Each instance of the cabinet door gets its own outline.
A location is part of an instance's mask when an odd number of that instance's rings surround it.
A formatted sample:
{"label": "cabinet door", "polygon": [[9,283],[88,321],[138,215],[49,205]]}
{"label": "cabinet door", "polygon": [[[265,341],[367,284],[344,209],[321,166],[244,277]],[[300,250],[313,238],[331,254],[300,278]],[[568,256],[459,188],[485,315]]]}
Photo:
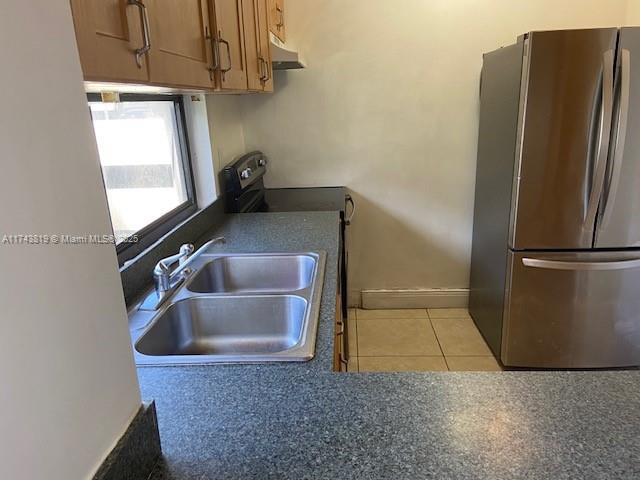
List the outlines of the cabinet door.
{"label": "cabinet door", "polygon": [[71,4],[79,53],[85,79],[95,81],[126,82],[147,82],[148,78],[147,58],[145,54],[137,56],[135,51],[145,46],[143,30],[144,3],[131,4],[126,0],[71,0]]}
{"label": "cabinet door", "polygon": [[269,31],[269,23],[268,0],[255,0],[257,5],[256,9],[257,17],[259,48],[260,56],[264,71],[262,85],[263,83],[263,91],[268,92],[273,92],[273,74]]}
{"label": "cabinet door", "polygon": [[270,28],[271,32],[279,38],[282,42],[286,41],[285,31],[284,12],[284,0],[269,0],[269,18]]}
{"label": "cabinet door", "polygon": [[247,89],[247,75],[244,40],[242,5],[242,0],[212,0],[210,4],[212,11],[212,27],[215,23],[215,45],[214,52],[216,68],[217,88],[224,90],[242,91]]}
{"label": "cabinet door", "polygon": [[245,51],[247,66],[247,77],[249,90],[273,92],[272,66],[271,61],[269,36],[268,21],[268,11],[267,0],[242,0],[243,10],[243,21],[244,31]]}
{"label": "cabinet door", "polygon": [[150,33],[152,47],[149,56],[150,79],[152,83],[182,87],[205,88],[214,88],[214,81],[212,63],[208,9],[206,0],[147,0],[151,24]]}
{"label": "cabinet door", "polygon": [[262,91],[263,87],[262,82],[264,78],[264,64],[261,58],[258,28],[257,7],[257,0],[241,0],[242,4],[243,18],[244,37],[246,64],[247,78],[248,89],[254,91]]}

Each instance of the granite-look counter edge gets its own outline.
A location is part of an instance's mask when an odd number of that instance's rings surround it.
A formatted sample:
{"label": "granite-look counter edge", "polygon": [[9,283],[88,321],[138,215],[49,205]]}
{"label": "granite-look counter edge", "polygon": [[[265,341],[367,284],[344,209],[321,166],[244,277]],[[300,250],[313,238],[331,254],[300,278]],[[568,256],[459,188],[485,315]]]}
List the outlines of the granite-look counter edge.
{"label": "granite-look counter edge", "polygon": [[181,367],[144,367],[137,369],[144,399],[156,401],[165,462],[158,467],[152,480],[215,479],[437,479],[590,478],[640,479],[640,372],[551,372],[342,374],[330,372],[337,256],[338,214],[329,213],[282,213],[233,215],[211,235],[225,235],[229,241],[223,251],[245,252],[326,250],[328,254],[316,358],[305,364]]}

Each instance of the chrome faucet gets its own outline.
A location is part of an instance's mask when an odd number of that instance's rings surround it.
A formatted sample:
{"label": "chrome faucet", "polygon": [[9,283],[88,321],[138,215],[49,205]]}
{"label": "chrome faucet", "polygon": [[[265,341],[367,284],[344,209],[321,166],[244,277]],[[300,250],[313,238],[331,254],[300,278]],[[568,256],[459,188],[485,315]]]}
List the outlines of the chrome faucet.
{"label": "chrome faucet", "polygon": [[219,236],[221,237],[216,237],[212,239],[205,244],[205,247],[208,247],[212,245],[219,244],[226,244],[226,238],[223,236]]}
{"label": "chrome faucet", "polygon": [[[146,310],[156,310],[162,306],[193,272],[190,268],[180,268],[194,251],[194,247],[191,243],[182,245],[178,254],[163,259],[158,262],[154,268],[153,273],[155,288],[155,295],[150,295],[143,303],[140,308]],[[176,263],[179,263],[179,267],[172,271],[171,266]]]}
{"label": "chrome faucet", "polygon": [[[193,273],[193,269],[183,266],[194,252],[194,246],[191,244],[185,244],[181,246],[178,254],[160,260],[153,269],[153,273],[155,288],[155,295],[149,295],[142,303],[139,308],[142,310],[149,310],[153,311],[159,309],[179,288]],[[225,237],[217,237],[206,243],[201,249],[204,249],[211,245],[219,243],[226,243]],[[172,266],[178,262],[178,267],[172,270]]]}
{"label": "chrome faucet", "polygon": [[[156,292],[159,298],[164,294],[170,291],[174,291],[177,286],[193,272],[190,268],[180,268],[188,259],[190,255],[194,252],[194,246],[191,244],[185,244],[181,246],[178,254],[160,260],[156,265],[153,271]],[[220,243],[226,243],[226,238],[221,236],[208,241],[205,245],[205,247]],[[178,268],[172,271],[171,266],[176,263],[179,264]],[[177,282],[176,281],[176,275],[180,275]]]}
{"label": "chrome faucet", "polygon": [[[171,289],[174,278],[171,270],[171,266],[176,263],[182,266],[194,251],[194,246],[191,244],[185,244],[181,246],[178,254],[160,260],[156,265],[153,271],[156,292],[159,298],[160,297]],[[180,274],[184,277],[186,275],[181,270]]]}

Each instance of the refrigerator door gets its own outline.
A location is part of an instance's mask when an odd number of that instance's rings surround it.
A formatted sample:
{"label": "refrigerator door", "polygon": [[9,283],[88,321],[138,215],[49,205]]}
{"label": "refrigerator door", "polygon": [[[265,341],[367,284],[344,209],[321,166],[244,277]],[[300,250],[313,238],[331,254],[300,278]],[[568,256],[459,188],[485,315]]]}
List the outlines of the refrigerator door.
{"label": "refrigerator door", "polygon": [[615,248],[640,247],[640,137],[637,133],[640,129],[640,28],[623,28],[620,33],[619,48],[617,55],[616,98],[614,116],[614,129],[612,135],[611,146],[604,193],[600,208],[595,246],[599,248]]}
{"label": "refrigerator door", "polygon": [[529,38],[527,81],[525,105],[521,112],[522,132],[519,140],[515,178],[516,193],[512,210],[510,244],[513,249],[576,249],[592,247],[596,214],[603,187],[613,111],[614,69],[615,52],[618,29],[605,29],[533,32]]}
{"label": "refrigerator door", "polygon": [[505,306],[505,318],[501,358],[503,363],[510,366],[552,368],[590,368],[635,366],[640,364],[640,252],[531,253],[527,252],[509,252],[509,281]]}

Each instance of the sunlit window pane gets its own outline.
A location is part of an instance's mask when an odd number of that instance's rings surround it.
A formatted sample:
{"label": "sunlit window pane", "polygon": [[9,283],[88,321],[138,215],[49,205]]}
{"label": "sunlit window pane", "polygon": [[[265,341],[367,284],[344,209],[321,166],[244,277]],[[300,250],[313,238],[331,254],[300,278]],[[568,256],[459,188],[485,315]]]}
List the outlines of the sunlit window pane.
{"label": "sunlit window pane", "polygon": [[137,101],[113,103],[90,102],[92,116],[114,232],[117,236],[132,235],[188,200],[174,103],[170,101]]}

